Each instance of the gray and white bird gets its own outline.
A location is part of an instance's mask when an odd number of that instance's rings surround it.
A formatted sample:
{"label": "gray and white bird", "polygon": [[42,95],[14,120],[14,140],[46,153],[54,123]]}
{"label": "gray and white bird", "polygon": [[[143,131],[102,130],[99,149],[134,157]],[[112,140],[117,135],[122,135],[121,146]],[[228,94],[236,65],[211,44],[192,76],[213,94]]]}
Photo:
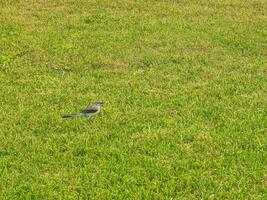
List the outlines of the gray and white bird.
{"label": "gray and white bird", "polygon": [[92,106],[87,108],[83,110],[80,113],[65,115],[61,117],[65,118],[69,118],[82,116],[91,117],[99,113],[100,111],[100,106],[104,104],[104,102],[100,101],[96,101],[98,102],[95,102]]}

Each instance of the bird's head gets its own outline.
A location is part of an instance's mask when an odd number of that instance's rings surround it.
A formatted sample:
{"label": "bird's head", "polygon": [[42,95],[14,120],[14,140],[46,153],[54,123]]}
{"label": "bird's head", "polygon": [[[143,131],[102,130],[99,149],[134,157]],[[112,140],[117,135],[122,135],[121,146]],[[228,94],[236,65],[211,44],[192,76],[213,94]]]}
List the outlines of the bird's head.
{"label": "bird's head", "polygon": [[99,106],[100,106],[104,104],[105,103],[101,101],[97,101],[93,104]]}

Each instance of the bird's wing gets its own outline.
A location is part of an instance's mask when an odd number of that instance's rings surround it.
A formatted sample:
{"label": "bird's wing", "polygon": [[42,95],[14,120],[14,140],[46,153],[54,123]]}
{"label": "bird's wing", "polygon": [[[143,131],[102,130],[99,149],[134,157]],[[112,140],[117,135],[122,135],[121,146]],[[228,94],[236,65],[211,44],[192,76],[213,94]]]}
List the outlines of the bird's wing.
{"label": "bird's wing", "polygon": [[94,113],[98,112],[98,109],[94,108],[88,108],[86,109],[81,111],[81,113],[85,113],[83,114],[87,113],[85,114]]}

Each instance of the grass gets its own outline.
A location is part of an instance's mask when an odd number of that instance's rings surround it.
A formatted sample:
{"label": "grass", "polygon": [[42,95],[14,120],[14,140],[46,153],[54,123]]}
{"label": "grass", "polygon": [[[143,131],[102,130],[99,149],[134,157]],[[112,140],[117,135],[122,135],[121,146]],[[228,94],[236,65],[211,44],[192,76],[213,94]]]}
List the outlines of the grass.
{"label": "grass", "polygon": [[[123,1],[69,0],[8,0],[0,2],[0,175],[0,199],[243,199],[267,199],[267,139],[266,135],[267,113],[266,49],[267,45],[266,18],[266,0],[244,1],[239,0],[189,1],[151,1],[128,0]],[[66,120],[61,118],[61,115],[79,111],[97,100],[102,100],[106,102],[101,114],[91,119],[81,118]]]}

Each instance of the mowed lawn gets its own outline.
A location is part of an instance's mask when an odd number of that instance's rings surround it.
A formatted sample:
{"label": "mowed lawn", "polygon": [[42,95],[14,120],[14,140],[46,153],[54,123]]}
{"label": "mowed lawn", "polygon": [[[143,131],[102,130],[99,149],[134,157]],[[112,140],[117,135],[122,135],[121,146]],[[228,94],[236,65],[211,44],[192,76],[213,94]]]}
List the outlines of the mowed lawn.
{"label": "mowed lawn", "polygon": [[[240,0],[166,0],[115,0],[111,1],[85,0],[0,0],[0,199],[220,199],[267,199],[267,28],[267,2],[263,0],[244,1]],[[100,114],[90,119],[84,118],[62,119],[62,115],[82,110],[98,99],[106,102]]]}

